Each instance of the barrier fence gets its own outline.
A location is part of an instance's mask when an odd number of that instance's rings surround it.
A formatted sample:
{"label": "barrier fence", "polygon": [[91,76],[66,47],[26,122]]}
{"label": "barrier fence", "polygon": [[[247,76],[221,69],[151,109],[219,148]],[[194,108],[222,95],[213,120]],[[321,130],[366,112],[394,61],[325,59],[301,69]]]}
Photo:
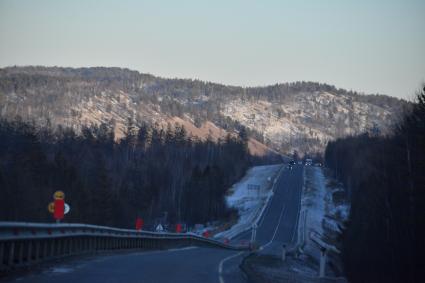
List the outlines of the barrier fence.
{"label": "barrier fence", "polygon": [[207,246],[235,250],[248,250],[249,246],[238,246],[199,236],[193,233],[160,233],[145,231],[141,231],[83,224],[55,224],[33,223],[11,222],[0,222],[0,271],[4,271],[35,264],[49,260],[75,255],[90,254],[103,251],[126,250],[146,250],[175,248],[187,246]]}

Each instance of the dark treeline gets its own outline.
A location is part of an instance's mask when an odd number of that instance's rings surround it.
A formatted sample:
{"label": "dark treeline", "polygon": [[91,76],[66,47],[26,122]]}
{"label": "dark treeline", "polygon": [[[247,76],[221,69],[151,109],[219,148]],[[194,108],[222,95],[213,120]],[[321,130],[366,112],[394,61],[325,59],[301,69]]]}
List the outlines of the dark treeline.
{"label": "dark treeline", "polygon": [[425,277],[425,121],[425,87],[424,92],[418,95],[418,101],[396,129],[391,137],[384,137],[365,135],[337,140],[328,144],[325,156],[327,166],[331,168],[339,179],[343,181],[348,191],[351,201],[351,216],[343,235],[343,258],[346,272],[350,282],[422,282]]}
{"label": "dark treeline", "polygon": [[223,219],[235,213],[226,207],[224,200],[226,189],[243,176],[246,170],[255,160],[248,153],[246,132],[240,131],[239,136],[229,135],[224,139],[215,142],[210,139],[203,141],[188,136],[184,128],[170,125],[165,129],[154,126],[141,125],[140,128],[129,123],[125,137],[119,142],[115,141],[112,129],[105,125],[84,127],[79,135],[71,129],[60,127],[54,131],[45,128],[39,129],[30,124],[19,121],[0,120],[0,220],[15,221],[53,221],[51,216],[47,211],[47,205],[52,199],[52,193],[57,190],[63,190],[66,195],[65,201],[71,205],[71,211],[66,217],[66,222],[77,222],[124,227],[133,227],[136,216],[140,215],[148,222],[167,213],[169,223],[181,221],[191,224]]}

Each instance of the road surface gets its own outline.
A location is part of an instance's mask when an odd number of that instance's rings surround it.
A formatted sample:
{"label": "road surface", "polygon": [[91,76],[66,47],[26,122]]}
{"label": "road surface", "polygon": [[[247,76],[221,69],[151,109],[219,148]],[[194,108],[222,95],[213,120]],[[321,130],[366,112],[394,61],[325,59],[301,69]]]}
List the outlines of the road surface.
{"label": "road surface", "polygon": [[[92,283],[123,282],[147,283],[154,282],[204,282],[236,283],[247,282],[239,268],[244,252],[238,252],[214,248],[187,247],[182,249],[129,253],[106,256],[101,256],[88,259],[71,260],[61,264],[36,273],[31,273],[22,277],[10,279],[9,282],[35,283],[39,282],[82,283],[88,282]],[[263,252],[271,252],[283,243],[288,243],[296,238],[296,231],[303,180],[303,167],[296,165],[293,170],[283,170],[276,183],[275,193],[264,213],[257,231],[256,242],[263,247]],[[236,237],[233,241],[249,240],[251,236],[251,230]]]}

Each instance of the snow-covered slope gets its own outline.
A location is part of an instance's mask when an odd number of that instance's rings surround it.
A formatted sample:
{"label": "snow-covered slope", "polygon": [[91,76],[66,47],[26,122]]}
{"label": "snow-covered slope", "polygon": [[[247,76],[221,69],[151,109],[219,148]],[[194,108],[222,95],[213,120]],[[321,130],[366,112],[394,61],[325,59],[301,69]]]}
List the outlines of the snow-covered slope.
{"label": "snow-covered slope", "polygon": [[238,222],[229,229],[220,233],[215,235],[215,237],[222,238],[231,238],[246,230],[251,228],[252,224],[256,222],[261,215],[269,199],[273,193],[272,188],[274,179],[277,177],[279,171],[282,167],[282,164],[275,165],[257,166],[249,169],[243,179],[232,186],[226,199],[228,206],[237,209],[239,216]]}
{"label": "snow-covered slope", "polygon": [[404,108],[408,106],[408,102],[381,95],[364,95],[323,84],[308,82],[287,83],[264,87],[248,88],[229,86],[199,81],[175,79],[164,79],[124,69],[114,68],[84,68],[80,69],[36,67],[14,67],[0,69],[0,116],[9,118],[17,116],[43,124],[48,119],[54,123],[78,128],[83,125],[106,123],[115,125],[117,137],[121,137],[130,118],[136,125],[142,122],[164,124],[178,122],[191,128],[191,134],[204,138],[209,135],[216,138],[225,133],[235,133],[245,127],[256,141],[251,142],[259,148],[268,148],[263,144],[285,153],[291,153],[297,149],[300,153],[322,151],[329,140],[348,135],[361,133],[374,127],[385,133],[401,114]]}

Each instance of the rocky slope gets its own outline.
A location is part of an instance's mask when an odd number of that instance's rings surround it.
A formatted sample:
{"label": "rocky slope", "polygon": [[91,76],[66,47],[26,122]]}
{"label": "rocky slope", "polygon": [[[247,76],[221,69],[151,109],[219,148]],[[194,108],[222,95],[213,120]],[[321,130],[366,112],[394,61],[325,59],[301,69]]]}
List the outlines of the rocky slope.
{"label": "rocky slope", "polygon": [[328,140],[352,134],[357,134],[374,128],[384,132],[388,131],[408,105],[405,101],[382,95],[363,95],[324,84],[305,82],[281,84],[266,87],[244,88],[191,80],[173,79],[165,79],[124,69],[114,68],[83,68],[79,69],[50,67],[12,67],[0,69],[0,115],[7,118],[20,117],[40,123],[46,122],[79,128],[85,124],[114,123],[117,137],[122,136],[129,118],[137,124],[144,122],[164,125],[177,122],[184,125],[194,135],[204,139],[210,136],[214,139],[222,138],[228,133],[233,133],[245,128],[251,135],[250,148],[260,155],[269,151],[265,145],[290,154],[294,149],[303,152],[314,152],[323,150]]}

